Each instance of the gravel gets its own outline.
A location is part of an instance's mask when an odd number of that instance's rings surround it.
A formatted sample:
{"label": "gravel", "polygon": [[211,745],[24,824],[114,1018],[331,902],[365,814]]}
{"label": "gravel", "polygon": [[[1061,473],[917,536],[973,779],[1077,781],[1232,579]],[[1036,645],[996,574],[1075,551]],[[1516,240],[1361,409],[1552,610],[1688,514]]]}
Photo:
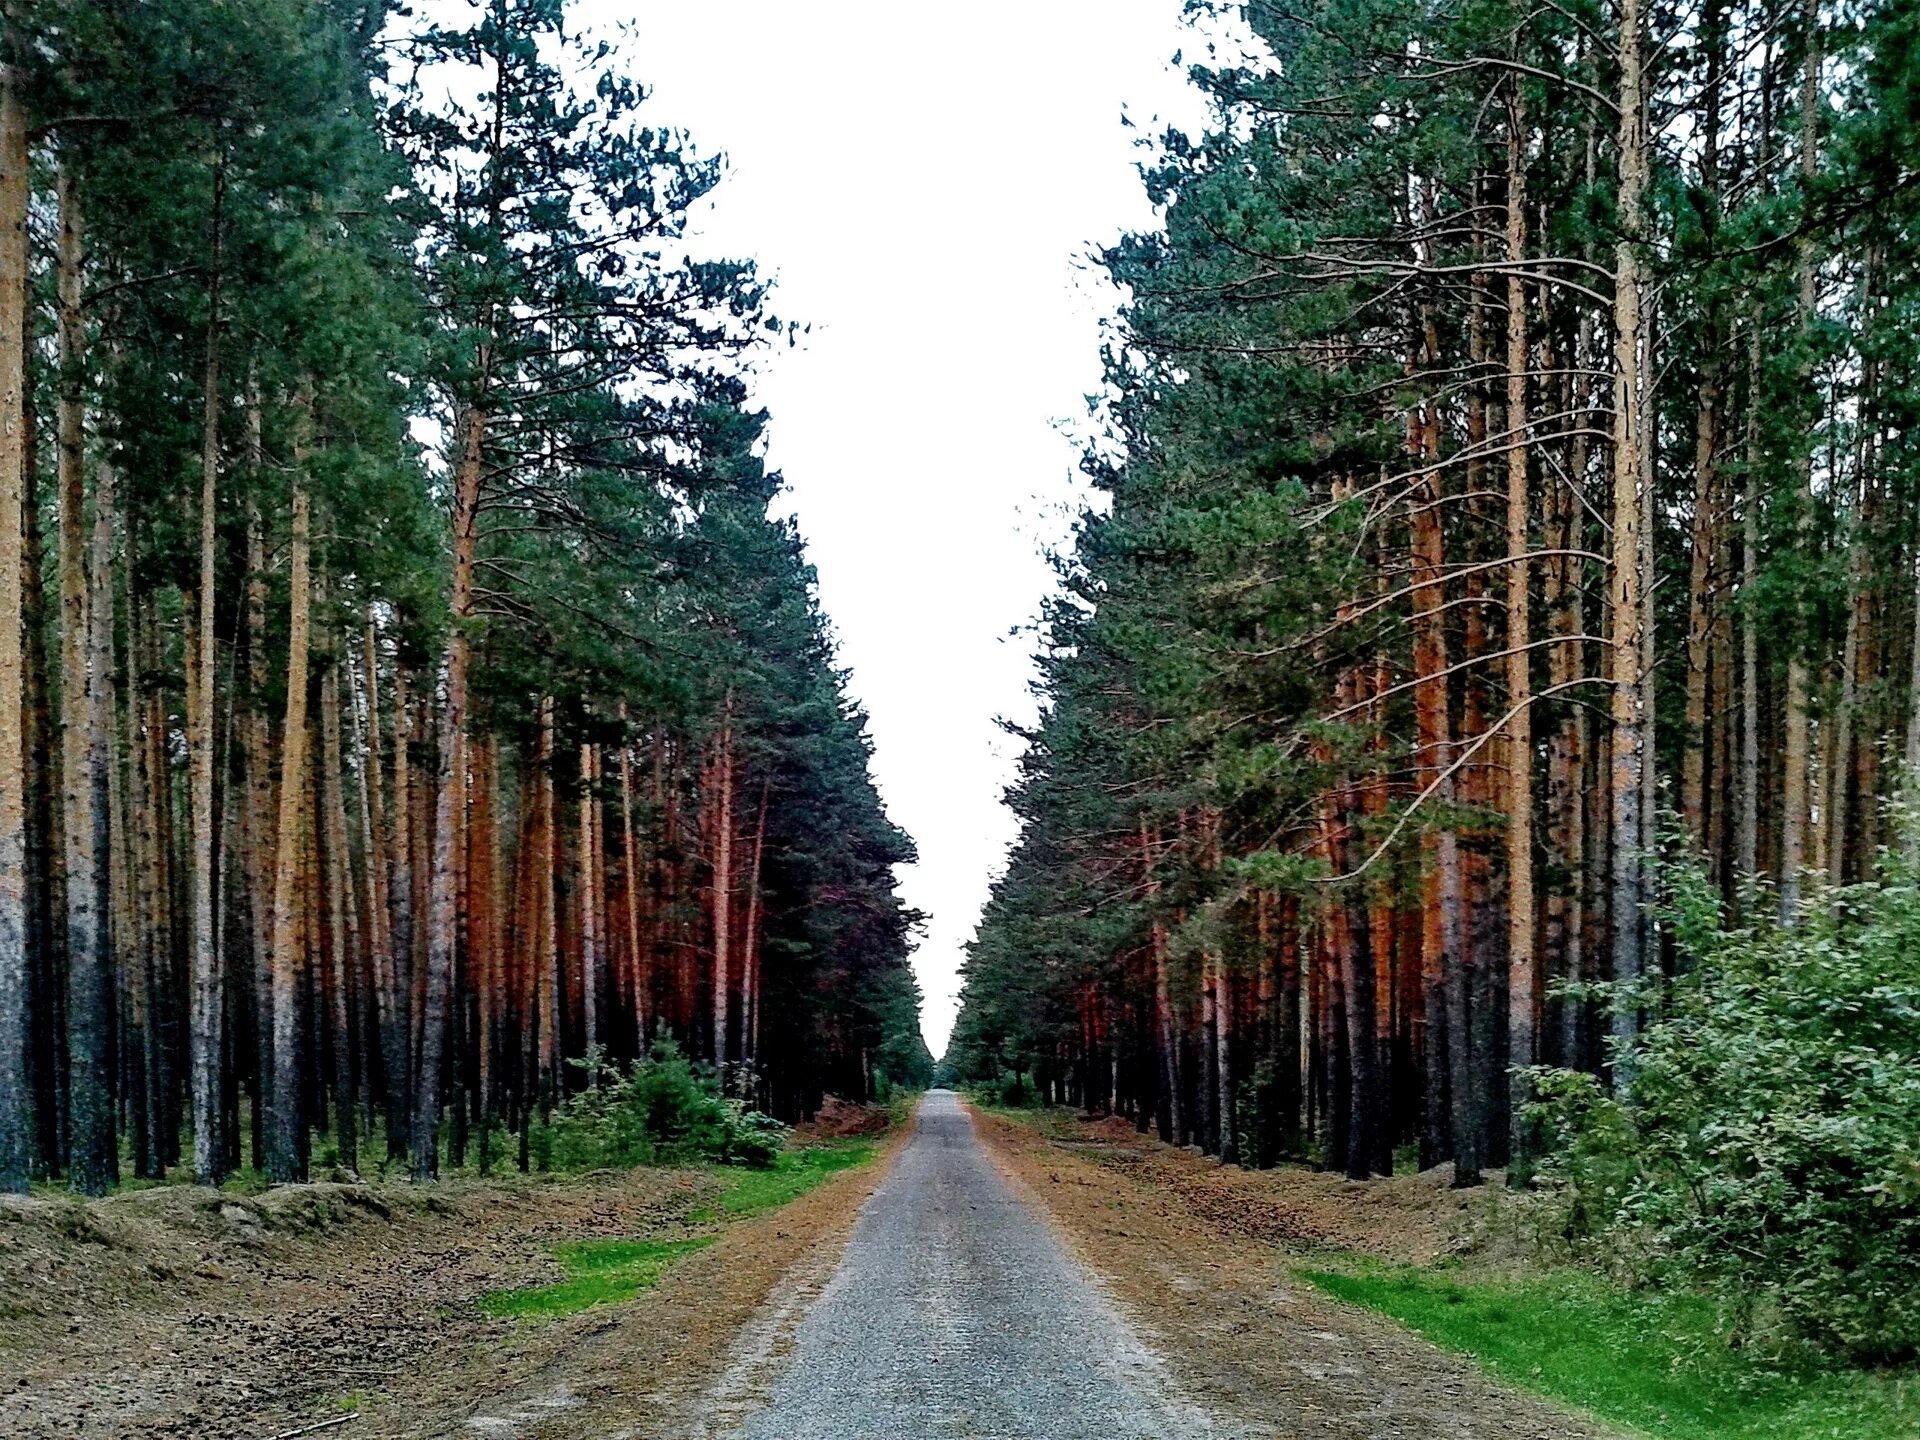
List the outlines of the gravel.
{"label": "gravel", "polygon": [[896,1440],[906,1437],[1059,1437],[1074,1440],[1165,1440],[1218,1433],[1207,1417],[1177,1396],[1162,1364],[1124,1322],[1088,1273],[1068,1256],[1044,1220],[1012,1190],[986,1154],[969,1117],[951,1092],[935,1090],[924,1099],[913,1136],[862,1212],[832,1279],[801,1320],[767,1402],[734,1433],[741,1440]]}

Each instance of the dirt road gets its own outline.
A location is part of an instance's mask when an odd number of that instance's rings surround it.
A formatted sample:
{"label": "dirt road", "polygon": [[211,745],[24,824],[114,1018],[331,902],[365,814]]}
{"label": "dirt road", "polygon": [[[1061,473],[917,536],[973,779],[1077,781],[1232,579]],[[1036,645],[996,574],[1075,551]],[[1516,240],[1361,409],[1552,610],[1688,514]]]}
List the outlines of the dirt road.
{"label": "dirt road", "polygon": [[[950,1093],[932,1092],[889,1177],[866,1204],[829,1281],[749,1328],[742,1352],[752,1355],[716,1391],[711,1434],[737,1440],[878,1440],[882,1437],[993,1437],[997,1440],[1143,1440],[1195,1436],[1360,1440],[1593,1440],[1605,1433],[1538,1401],[1503,1390],[1466,1361],[1445,1355],[1379,1319],[1351,1311],[1289,1281],[1286,1236],[1220,1227],[1196,1186],[1252,1187],[1227,1203],[1254,1211],[1270,1182],[1116,1131],[1108,1139],[1050,1138],[1025,1125],[968,1113]],[[1341,1201],[1317,1175],[1307,1182]]]}
{"label": "dirt road", "polygon": [[1028,1202],[1018,1197],[987,1156],[968,1114],[949,1091],[933,1091],[923,1103],[912,1138],[861,1215],[829,1285],[805,1313],[766,1399],[735,1433],[744,1440],[895,1440],[900,1437],[1014,1436],[1154,1440],[1214,1433],[1206,1418],[1176,1394],[1162,1366]]}

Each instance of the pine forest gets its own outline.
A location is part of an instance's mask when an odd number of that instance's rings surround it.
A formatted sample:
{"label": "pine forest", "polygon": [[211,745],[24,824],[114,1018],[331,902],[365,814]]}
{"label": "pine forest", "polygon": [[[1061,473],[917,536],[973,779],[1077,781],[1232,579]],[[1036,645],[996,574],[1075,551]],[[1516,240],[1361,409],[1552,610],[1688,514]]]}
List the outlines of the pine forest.
{"label": "pine forest", "polygon": [[186,1165],[207,1184],[247,1166],[281,1182],[307,1177],[316,1136],[348,1172],[371,1143],[428,1179],[445,1163],[526,1163],[529,1126],[587,1081],[587,1056],[618,1064],[666,1039],[723,1071],[730,1091],[788,1118],[924,1062],[893,866],[912,855],[869,782],[864,717],[845,693],[796,531],[777,519],[740,367],[780,331],[752,266],[689,254],[682,222],[721,173],[678,133],[648,126],[642,86],[570,36],[560,0],[487,5],[463,27],[388,34],[383,4],[108,5],[47,0],[12,18],[0,114],[0,929],[0,1187],[57,1176],[86,1192]]}
{"label": "pine forest", "polygon": [[[1085,460],[1093,492],[1043,628],[1042,716],[1009,799],[1024,827],[971,950],[952,1068],[1003,1088],[1125,1115],[1141,1130],[1246,1166],[1306,1158],[1358,1179],[1447,1165],[1458,1187],[1497,1167],[1522,1186],[1542,1161],[1669,1237],[1728,1287],[1827,1285],[1834,1267],[1869,1263],[1852,1241],[1806,1254],[1773,1221],[1889,1226],[1856,1293],[1858,1332],[1803,1295],[1815,1331],[1866,1354],[1911,1350],[1920,1295],[1911,1177],[1915,1074],[1912,780],[1920,771],[1920,479],[1912,444],[1920,267],[1920,13],[1903,4],[1706,0],[1667,6],[1253,2],[1243,12],[1265,58],[1196,69],[1215,119],[1201,139],[1170,136],[1143,171],[1167,224],[1108,248],[1104,267],[1127,301],[1106,348],[1105,424]],[[1597,1152],[1629,1135],[1608,1175],[1569,1174],[1568,1129]],[[1629,1101],[1609,1142],[1591,1124],[1614,1099]]]}
{"label": "pine forest", "polygon": [[1920,1433],[1920,5],[1910,0],[729,0],[0,0],[0,1435],[28,1440],[687,1440],[1473,1440],[1910,1440]]}

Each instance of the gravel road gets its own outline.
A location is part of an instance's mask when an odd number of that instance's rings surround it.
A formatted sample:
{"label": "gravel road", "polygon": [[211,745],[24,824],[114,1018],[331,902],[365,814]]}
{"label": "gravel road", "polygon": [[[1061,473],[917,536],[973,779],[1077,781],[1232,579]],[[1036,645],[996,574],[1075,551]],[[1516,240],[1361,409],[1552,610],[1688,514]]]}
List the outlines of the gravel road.
{"label": "gravel road", "polygon": [[800,1320],[765,1403],[733,1433],[742,1440],[896,1440],[944,1437],[1059,1437],[1063,1440],[1165,1440],[1218,1433],[1207,1417],[1175,1395],[1165,1371],[1034,1210],[1014,1192],[987,1156],[970,1119],[951,1092],[935,1090],[923,1102],[913,1135],[862,1212],[832,1280]]}

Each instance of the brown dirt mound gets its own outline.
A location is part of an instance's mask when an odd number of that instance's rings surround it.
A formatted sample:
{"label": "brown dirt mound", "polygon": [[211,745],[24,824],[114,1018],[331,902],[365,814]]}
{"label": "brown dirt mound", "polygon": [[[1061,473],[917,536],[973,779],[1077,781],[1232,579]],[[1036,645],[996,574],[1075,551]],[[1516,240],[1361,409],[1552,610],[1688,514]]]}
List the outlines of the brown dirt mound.
{"label": "brown dirt mound", "polygon": [[873,1136],[888,1130],[892,1118],[890,1109],[884,1105],[856,1103],[830,1096],[818,1110],[813,1121],[798,1128],[797,1133],[804,1138],[837,1139]]}
{"label": "brown dirt mound", "polygon": [[242,1197],[185,1186],[130,1192],[95,1201],[36,1196],[0,1204],[0,1433],[12,1437],[253,1436],[271,1434],[394,1384],[423,1362],[505,1331],[510,1323],[486,1318],[474,1303],[487,1290],[561,1279],[547,1246],[567,1237],[646,1234],[671,1226],[716,1194],[718,1182],[702,1171],[642,1171],[556,1183],[516,1176],[490,1181],[450,1181],[438,1186],[313,1184]]}
{"label": "brown dirt mound", "polygon": [[1496,1226],[1500,1202],[1497,1175],[1479,1190],[1453,1190],[1451,1167],[1363,1182],[1293,1164],[1267,1171],[1240,1170],[1137,1133],[1130,1123],[1116,1117],[1071,1116],[1052,1111],[1031,1121],[1055,1144],[1105,1165],[1129,1170],[1180,1206],[1181,1213],[1204,1219],[1220,1231],[1295,1249],[1333,1248],[1360,1252],[1397,1262],[1423,1264],[1447,1255],[1482,1250]]}

